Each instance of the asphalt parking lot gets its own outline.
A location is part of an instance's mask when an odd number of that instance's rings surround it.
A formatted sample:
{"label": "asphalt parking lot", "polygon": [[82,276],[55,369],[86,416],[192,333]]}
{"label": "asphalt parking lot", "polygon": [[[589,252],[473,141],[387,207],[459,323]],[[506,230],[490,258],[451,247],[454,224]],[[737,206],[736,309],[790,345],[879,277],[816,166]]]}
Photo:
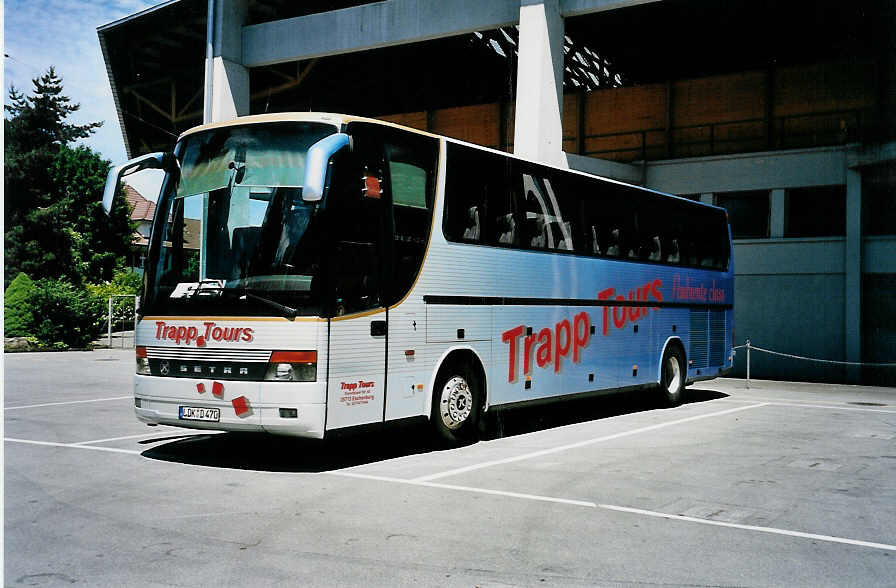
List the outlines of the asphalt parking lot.
{"label": "asphalt parking lot", "polygon": [[742,380],[720,379],[692,386],[682,407],[664,410],[640,395],[623,395],[505,413],[487,440],[451,451],[433,448],[421,431],[410,427],[322,442],[228,434],[202,434],[183,429],[144,426],[134,419],[131,392],[132,350],[4,355],[4,585],[9,586],[398,586],[896,586],[896,389],[755,381],[748,391]]}

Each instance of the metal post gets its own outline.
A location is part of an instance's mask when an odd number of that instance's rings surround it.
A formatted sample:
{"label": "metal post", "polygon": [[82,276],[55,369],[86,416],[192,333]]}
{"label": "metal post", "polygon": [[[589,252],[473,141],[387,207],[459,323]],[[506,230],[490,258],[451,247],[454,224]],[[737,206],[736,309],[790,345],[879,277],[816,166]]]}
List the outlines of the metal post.
{"label": "metal post", "polygon": [[108,326],[108,346],[111,350],[112,346],[112,306],[113,296],[110,296],[108,300],[108,318],[107,322]]}
{"label": "metal post", "polygon": [[751,344],[750,339],[746,339],[746,388],[749,389],[750,387],[750,354]]}

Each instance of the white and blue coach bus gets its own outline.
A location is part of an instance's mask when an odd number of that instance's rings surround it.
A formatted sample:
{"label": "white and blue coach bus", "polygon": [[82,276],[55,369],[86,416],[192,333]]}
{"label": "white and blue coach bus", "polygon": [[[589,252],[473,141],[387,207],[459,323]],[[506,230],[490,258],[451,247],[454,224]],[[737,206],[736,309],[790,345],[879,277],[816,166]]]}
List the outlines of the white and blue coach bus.
{"label": "white and blue coach bus", "polygon": [[332,114],[301,113],[252,116],[190,129],[179,138],[172,153],[147,154],[111,169],[103,202],[108,210],[122,176],[146,168],[165,169],[148,250],[136,350],[135,411],[140,421],[199,429],[248,430],[317,438],[332,430],[415,417],[428,418],[439,436],[452,443],[473,437],[485,412],[499,407],[636,388],[656,390],[669,405],[679,403],[684,385],[721,374],[732,366],[733,269],[727,216],[722,209],[630,185],[520,159],[512,155],[375,120]]}

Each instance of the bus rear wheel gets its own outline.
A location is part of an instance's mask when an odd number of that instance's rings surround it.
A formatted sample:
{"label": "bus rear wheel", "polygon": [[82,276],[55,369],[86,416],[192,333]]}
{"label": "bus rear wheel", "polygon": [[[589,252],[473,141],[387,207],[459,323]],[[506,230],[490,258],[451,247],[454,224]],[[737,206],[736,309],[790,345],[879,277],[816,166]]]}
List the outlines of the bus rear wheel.
{"label": "bus rear wheel", "polygon": [[452,446],[470,442],[475,439],[480,402],[480,388],[478,380],[472,369],[465,365],[449,364],[441,370],[434,389],[431,419],[438,440],[445,444]]}
{"label": "bus rear wheel", "polygon": [[686,366],[683,352],[678,345],[669,345],[663,355],[661,367],[661,380],[659,390],[661,398],[664,404],[668,406],[677,406],[681,404],[686,378]]}

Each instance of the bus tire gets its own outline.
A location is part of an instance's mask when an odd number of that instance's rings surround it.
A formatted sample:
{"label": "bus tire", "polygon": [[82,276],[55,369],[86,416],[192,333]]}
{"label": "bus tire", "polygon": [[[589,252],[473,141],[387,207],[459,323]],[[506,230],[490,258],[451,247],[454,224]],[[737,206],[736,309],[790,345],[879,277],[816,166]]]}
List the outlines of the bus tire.
{"label": "bus tire", "polygon": [[441,369],[434,388],[431,415],[431,421],[438,441],[449,446],[455,446],[474,441],[476,437],[481,403],[481,385],[475,371],[465,363],[455,361],[444,365]]}
{"label": "bus tire", "polygon": [[659,389],[660,397],[664,405],[672,407],[681,405],[687,374],[684,353],[678,344],[669,344],[664,352],[661,365],[661,379]]}

